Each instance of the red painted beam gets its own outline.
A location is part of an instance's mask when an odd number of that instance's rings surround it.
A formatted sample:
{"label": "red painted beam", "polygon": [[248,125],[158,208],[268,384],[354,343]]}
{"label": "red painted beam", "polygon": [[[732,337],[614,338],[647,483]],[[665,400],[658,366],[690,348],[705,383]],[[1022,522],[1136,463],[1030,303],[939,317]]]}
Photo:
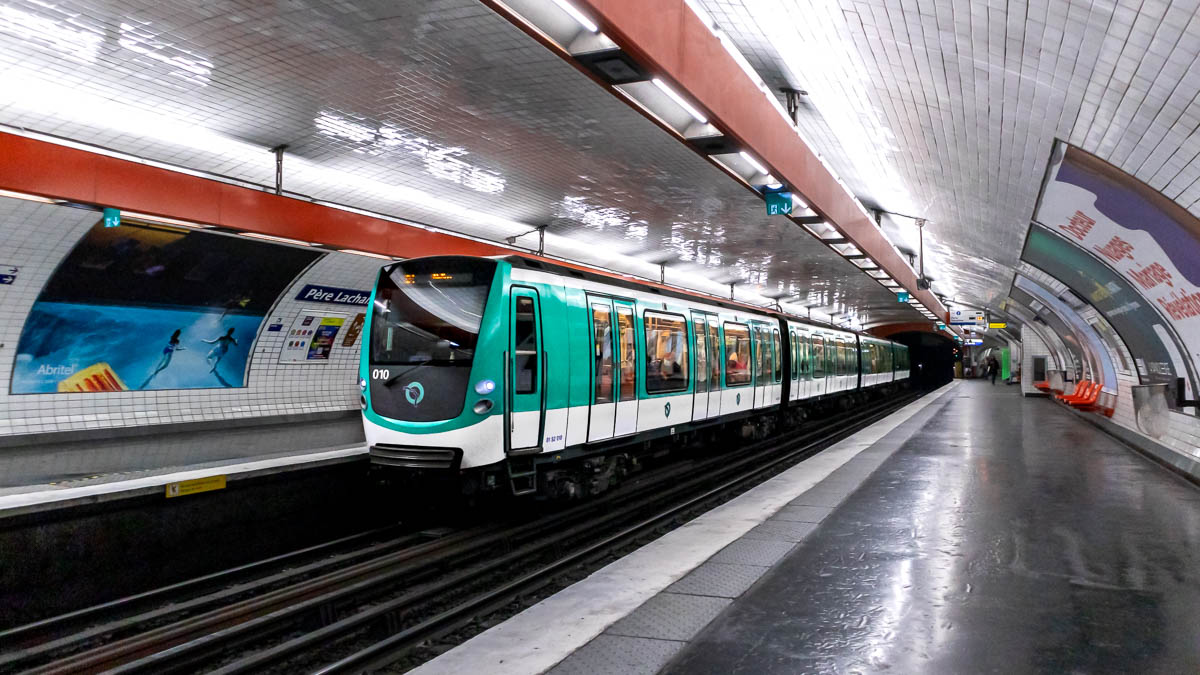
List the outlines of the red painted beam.
{"label": "red painted beam", "polygon": [[[452,254],[482,256],[519,254],[533,259],[539,256],[470,239],[376,218],[254,189],[8,133],[0,133],[0,189],[92,205],[310,242],[327,246],[404,257]],[[564,261],[541,258],[558,264],[626,279],[634,277]],[[698,298],[716,297],[635,278],[644,285],[688,293]],[[730,302],[760,312],[764,308]]]}
{"label": "red painted beam", "polygon": [[686,5],[684,0],[573,0],[587,9],[608,37],[656,75],[670,79],[708,114],[710,121],[762,161],[775,177],[800,190],[810,205],[827,220],[835,225],[860,249],[933,312],[945,318],[948,311],[930,291],[917,290],[916,277],[875,224],[856,204],[852,196],[821,163],[813,150],[806,145],[789,122],[783,118],[715,36]]}
{"label": "red painted beam", "polygon": [[334,247],[398,256],[451,254],[487,256],[508,254],[514,251],[482,242],[371,217],[249,188],[7,133],[0,133],[0,189],[211,225],[311,242]]}

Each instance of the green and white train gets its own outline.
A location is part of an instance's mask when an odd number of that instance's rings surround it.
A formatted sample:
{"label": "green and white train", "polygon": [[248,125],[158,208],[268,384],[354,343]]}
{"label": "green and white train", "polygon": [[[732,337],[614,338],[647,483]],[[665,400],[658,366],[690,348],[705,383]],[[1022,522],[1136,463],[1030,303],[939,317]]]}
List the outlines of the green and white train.
{"label": "green and white train", "polygon": [[761,434],[830,406],[869,405],[868,392],[888,393],[909,378],[908,350],[905,346],[770,311],[523,256],[493,258],[442,256],[406,260],[383,267],[372,296],[359,372],[365,430],[373,465],[408,473],[442,472],[459,475],[466,491],[497,489],[569,497],[602,490],[634,462],[638,452],[733,425],[745,435]]}

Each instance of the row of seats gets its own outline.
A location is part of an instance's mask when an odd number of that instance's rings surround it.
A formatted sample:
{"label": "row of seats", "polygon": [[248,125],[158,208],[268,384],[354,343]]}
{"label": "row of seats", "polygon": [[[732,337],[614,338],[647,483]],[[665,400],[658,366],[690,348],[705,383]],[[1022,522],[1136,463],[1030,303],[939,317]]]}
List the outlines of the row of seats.
{"label": "row of seats", "polygon": [[1056,399],[1081,410],[1096,411],[1110,416],[1114,413],[1111,407],[1101,406],[1098,401],[1103,387],[1100,383],[1087,380],[1083,380],[1077,383],[1073,394],[1055,394]]}

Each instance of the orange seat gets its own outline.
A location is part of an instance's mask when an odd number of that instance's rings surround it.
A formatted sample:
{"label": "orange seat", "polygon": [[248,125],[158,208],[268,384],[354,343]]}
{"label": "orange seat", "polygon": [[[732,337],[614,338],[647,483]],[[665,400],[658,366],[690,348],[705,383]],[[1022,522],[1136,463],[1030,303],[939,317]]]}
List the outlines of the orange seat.
{"label": "orange seat", "polygon": [[1094,401],[1094,394],[1098,392],[1100,387],[1097,383],[1088,382],[1086,386],[1081,387],[1077,387],[1076,392],[1069,396],[1062,397],[1062,400],[1066,403],[1073,405],[1091,400]]}
{"label": "orange seat", "polygon": [[1083,408],[1091,408],[1095,406],[1099,395],[1102,388],[1100,384],[1096,382],[1084,396],[1072,399],[1066,402],[1073,406]]}
{"label": "orange seat", "polygon": [[1069,403],[1086,398],[1091,395],[1093,389],[1099,386],[1089,380],[1083,380],[1078,383],[1072,394],[1064,394],[1057,397],[1061,400]]}
{"label": "orange seat", "polygon": [[1035,388],[1042,390],[1049,390],[1049,383],[1050,382],[1046,381],[1033,382]]}

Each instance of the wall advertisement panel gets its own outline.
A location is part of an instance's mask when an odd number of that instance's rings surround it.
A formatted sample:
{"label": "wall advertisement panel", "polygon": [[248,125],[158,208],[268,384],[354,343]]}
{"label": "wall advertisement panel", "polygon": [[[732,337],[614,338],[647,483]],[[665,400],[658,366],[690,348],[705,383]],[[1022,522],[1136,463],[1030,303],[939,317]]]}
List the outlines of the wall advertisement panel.
{"label": "wall advertisement panel", "polygon": [[[1200,360],[1200,221],[1174,202],[1117,168],[1077,148],[1062,144],[1058,145],[1034,219],[1112,268],[1152,306],[1159,319],[1145,329],[1158,334],[1170,334],[1164,346],[1173,371],[1180,376],[1189,375],[1195,383],[1195,363]],[[1134,350],[1133,341],[1109,312],[1104,312]],[[1148,358],[1144,353],[1134,353],[1136,358]],[[1146,367],[1154,380],[1154,368]]]}
{"label": "wall advertisement panel", "polygon": [[249,358],[260,324],[280,293],[322,253],[182,228],[128,223],[109,229],[99,223],[80,240],[55,271],[33,305],[18,343],[9,391],[14,394],[244,387]]}
{"label": "wall advertisement panel", "polygon": [[296,317],[287,335],[280,353],[279,363],[295,363],[324,362],[328,361],[336,336],[340,332],[348,317],[342,314],[332,314],[320,312],[303,311]]}

